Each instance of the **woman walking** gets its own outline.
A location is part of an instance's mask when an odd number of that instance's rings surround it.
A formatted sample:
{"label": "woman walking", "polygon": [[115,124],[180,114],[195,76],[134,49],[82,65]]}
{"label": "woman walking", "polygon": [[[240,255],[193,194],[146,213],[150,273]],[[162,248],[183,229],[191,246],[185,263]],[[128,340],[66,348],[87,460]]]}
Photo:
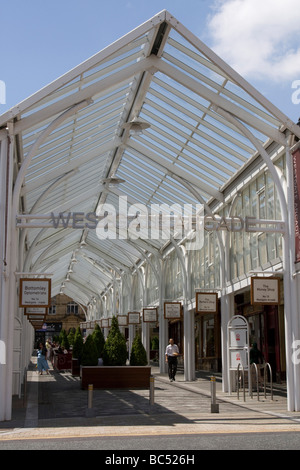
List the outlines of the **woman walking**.
{"label": "woman walking", "polygon": [[41,376],[44,369],[49,376],[49,368],[48,363],[46,357],[47,354],[47,350],[43,344],[44,343],[40,343],[39,346],[39,348],[37,354],[37,366],[39,374],[40,374]]}

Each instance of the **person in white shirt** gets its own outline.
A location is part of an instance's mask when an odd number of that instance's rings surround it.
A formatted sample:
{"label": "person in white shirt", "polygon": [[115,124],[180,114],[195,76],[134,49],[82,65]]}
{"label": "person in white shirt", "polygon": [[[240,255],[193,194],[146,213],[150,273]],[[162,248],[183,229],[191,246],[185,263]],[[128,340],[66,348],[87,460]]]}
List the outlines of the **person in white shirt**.
{"label": "person in white shirt", "polygon": [[165,357],[168,364],[168,368],[169,378],[171,382],[175,381],[175,377],[177,369],[177,356],[179,355],[179,351],[178,347],[175,343],[174,345],[174,341],[171,337],[168,345],[166,348]]}

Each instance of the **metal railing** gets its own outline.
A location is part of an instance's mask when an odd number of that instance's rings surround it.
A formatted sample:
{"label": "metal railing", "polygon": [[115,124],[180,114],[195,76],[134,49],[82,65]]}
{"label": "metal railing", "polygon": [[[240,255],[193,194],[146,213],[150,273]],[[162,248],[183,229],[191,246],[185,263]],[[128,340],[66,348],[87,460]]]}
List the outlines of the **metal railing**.
{"label": "metal railing", "polygon": [[[271,400],[273,400],[273,390],[272,375],[272,371],[271,367],[269,363],[265,363],[263,366],[264,370],[264,398],[266,399],[267,394],[266,390],[267,378],[267,370],[269,370],[270,382],[270,388]],[[254,362],[250,367],[250,374],[252,374],[253,367],[255,371],[256,386],[257,396],[257,398],[258,402],[260,398],[259,391],[259,381],[258,368],[257,366]],[[238,364],[237,373],[237,399],[239,399],[240,377],[240,364]],[[245,384],[244,369],[242,365],[242,375],[244,394],[244,402],[245,400]],[[250,391],[250,396],[252,400],[253,398],[253,380],[251,380]]]}
{"label": "metal railing", "polygon": [[[257,395],[257,399],[259,402],[259,387],[258,370],[257,365],[254,363],[252,363],[250,367],[250,373],[252,373],[253,366],[254,366],[256,379],[256,385]],[[251,391],[250,395],[253,400],[253,382],[251,379]]]}
{"label": "metal railing", "polygon": [[[239,385],[240,379],[240,366],[241,364],[239,362],[237,369],[237,399],[239,399],[239,395],[240,383]],[[242,372],[243,390],[243,401],[246,401],[246,397],[245,384],[244,366],[242,364]]]}

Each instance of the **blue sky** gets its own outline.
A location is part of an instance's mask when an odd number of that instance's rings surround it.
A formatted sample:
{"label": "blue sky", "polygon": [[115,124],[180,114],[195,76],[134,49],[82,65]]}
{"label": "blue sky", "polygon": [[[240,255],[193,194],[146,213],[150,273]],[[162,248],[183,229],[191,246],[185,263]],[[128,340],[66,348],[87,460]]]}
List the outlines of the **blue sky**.
{"label": "blue sky", "polygon": [[[49,1],[37,0],[17,0],[9,1],[0,0],[1,22],[0,34],[1,46],[0,79],[2,86],[2,100],[0,92],[0,114],[15,105],[153,16],[161,10],[166,9],[240,73],[261,92],[292,119],[297,122],[300,112],[300,17],[299,0],[253,0],[107,0],[53,0]],[[5,84],[5,100],[3,96],[3,84]]]}

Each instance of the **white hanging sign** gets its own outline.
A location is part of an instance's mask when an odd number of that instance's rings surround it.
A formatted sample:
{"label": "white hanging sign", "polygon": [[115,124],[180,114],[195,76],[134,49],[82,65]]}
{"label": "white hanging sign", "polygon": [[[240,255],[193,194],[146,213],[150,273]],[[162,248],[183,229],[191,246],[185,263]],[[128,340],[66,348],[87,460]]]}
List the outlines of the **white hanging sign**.
{"label": "white hanging sign", "polygon": [[30,307],[46,307],[46,308],[51,306],[51,279],[21,278],[19,288],[19,307],[23,308]]}

